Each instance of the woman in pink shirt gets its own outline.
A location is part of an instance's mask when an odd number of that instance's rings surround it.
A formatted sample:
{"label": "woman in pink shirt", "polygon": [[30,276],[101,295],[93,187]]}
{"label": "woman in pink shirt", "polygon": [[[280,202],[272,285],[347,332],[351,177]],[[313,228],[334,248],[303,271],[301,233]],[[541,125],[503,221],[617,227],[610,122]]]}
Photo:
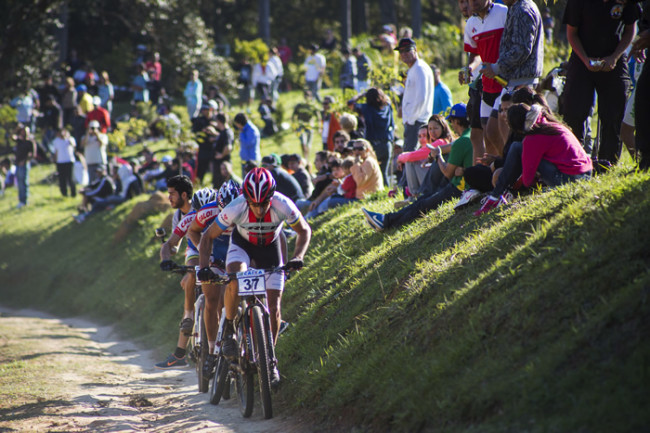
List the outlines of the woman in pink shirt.
{"label": "woman in pink shirt", "polygon": [[538,172],[541,179],[549,186],[556,186],[567,182],[589,177],[593,168],[591,159],[586,153],[581,144],[568,127],[563,124],[536,104],[531,106],[522,103],[513,105],[508,111],[508,121],[512,129],[522,132],[525,136],[522,143],[522,181],[525,186],[531,186],[535,181]]}

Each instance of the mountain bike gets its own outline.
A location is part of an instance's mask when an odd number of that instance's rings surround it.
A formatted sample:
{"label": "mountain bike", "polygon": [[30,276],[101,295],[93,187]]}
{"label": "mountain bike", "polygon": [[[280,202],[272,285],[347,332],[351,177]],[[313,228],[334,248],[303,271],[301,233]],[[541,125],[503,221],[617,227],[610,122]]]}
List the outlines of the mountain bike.
{"label": "mountain bike", "polygon": [[254,376],[257,372],[263,417],[268,420],[273,417],[271,391],[271,373],[277,365],[269,312],[266,302],[266,277],[271,274],[291,270],[286,266],[267,269],[258,269],[250,268],[244,272],[224,274],[218,277],[219,283],[226,284],[233,278],[238,278],[239,288],[238,292],[241,299],[241,305],[234,322],[236,338],[239,342],[239,353],[237,359],[230,360],[220,355],[217,364],[217,370],[213,384],[214,392],[214,405],[225,394],[229,395],[231,381],[234,381],[241,412],[244,417],[250,417],[253,411],[254,404],[255,382]]}

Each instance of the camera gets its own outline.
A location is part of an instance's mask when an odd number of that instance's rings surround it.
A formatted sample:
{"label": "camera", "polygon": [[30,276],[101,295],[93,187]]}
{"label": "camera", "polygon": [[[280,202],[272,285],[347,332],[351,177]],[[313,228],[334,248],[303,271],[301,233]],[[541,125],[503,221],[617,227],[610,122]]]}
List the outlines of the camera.
{"label": "camera", "polygon": [[166,235],[166,231],[165,228],[161,227],[155,229],[155,233],[156,237],[163,237]]}
{"label": "camera", "polygon": [[594,67],[603,66],[604,62],[604,60],[589,60],[590,66]]}

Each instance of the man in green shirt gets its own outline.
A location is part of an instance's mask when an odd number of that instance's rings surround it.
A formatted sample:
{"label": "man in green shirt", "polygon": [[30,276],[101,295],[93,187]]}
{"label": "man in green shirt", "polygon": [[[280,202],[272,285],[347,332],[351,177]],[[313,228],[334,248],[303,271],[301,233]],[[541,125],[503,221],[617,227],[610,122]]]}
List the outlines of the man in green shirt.
{"label": "man in green shirt", "polygon": [[466,105],[461,103],[453,106],[448,118],[450,125],[460,137],[452,143],[451,151],[446,162],[439,147],[432,149],[431,153],[441,171],[450,181],[448,185],[434,194],[421,197],[413,203],[397,212],[386,214],[371,212],[362,207],[365,218],[375,230],[380,231],[393,227],[397,227],[408,223],[439,207],[446,202],[461,196],[465,186],[463,176],[455,176],[456,169],[469,167],[473,165],[473,149],[470,137],[470,125],[467,118]]}

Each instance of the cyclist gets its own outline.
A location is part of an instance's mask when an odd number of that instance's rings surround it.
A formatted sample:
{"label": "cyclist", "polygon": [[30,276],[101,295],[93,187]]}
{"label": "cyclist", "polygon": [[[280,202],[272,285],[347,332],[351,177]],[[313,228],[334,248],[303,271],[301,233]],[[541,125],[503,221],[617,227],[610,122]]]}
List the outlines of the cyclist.
{"label": "cyclist", "polygon": [[[223,306],[223,290],[221,285],[209,284],[203,282],[202,287],[205,300],[204,320],[209,348],[205,363],[203,367],[203,374],[211,377],[216,363],[215,347],[218,330],[219,315]],[[228,180],[222,185],[217,194],[216,200],[206,204],[198,210],[196,215],[189,227],[188,235],[191,241],[198,245],[201,234],[215,219],[224,207],[241,194],[240,186],[235,180]],[[225,263],[232,230],[228,230],[221,235],[214,239],[212,247],[212,261]]]}
{"label": "cyclist", "polygon": [[[209,252],[211,243],[227,229],[233,228],[230,245],[227,256],[226,269],[228,273],[245,271],[250,265],[261,268],[268,268],[283,265],[280,235],[285,221],[297,233],[293,258],[287,263],[296,269],[302,268],[303,258],[311,239],[311,229],[293,202],[287,197],[276,191],[276,184],[270,172],[264,168],[255,168],[246,175],[242,186],[243,194],[234,200],[220,213],[215,221],[202,235],[199,246],[201,268],[197,276],[202,280],[208,280],[214,277],[209,267]],[[222,348],[223,355],[232,358],[237,356],[238,344],[234,335],[233,320],[237,312],[238,300],[238,281],[234,278],[227,287],[224,299],[226,318]],[[281,321],[281,299],[285,276],[281,273],[274,273],[267,278],[266,286],[273,338],[276,342]],[[280,377],[277,364],[273,367],[271,384],[275,386],[279,383]]]}
{"label": "cyclist", "polygon": [[[181,321],[178,342],[175,351],[169,355],[165,361],[155,364],[156,368],[164,369],[178,367],[184,367],[188,365],[185,358],[188,336],[192,331],[195,275],[187,273],[181,281],[181,286],[185,293],[183,317]],[[172,221],[172,231],[175,232],[179,224],[187,214],[192,211],[191,202],[193,195],[193,186],[191,181],[188,177],[181,175],[170,177],[167,183],[168,197],[171,206],[175,210]],[[170,270],[173,265],[170,257],[178,251],[182,238],[172,235],[162,246],[160,252],[161,262],[160,266],[162,270]],[[186,250],[186,263],[188,252]],[[199,262],[195,256],[194,261]]]}

